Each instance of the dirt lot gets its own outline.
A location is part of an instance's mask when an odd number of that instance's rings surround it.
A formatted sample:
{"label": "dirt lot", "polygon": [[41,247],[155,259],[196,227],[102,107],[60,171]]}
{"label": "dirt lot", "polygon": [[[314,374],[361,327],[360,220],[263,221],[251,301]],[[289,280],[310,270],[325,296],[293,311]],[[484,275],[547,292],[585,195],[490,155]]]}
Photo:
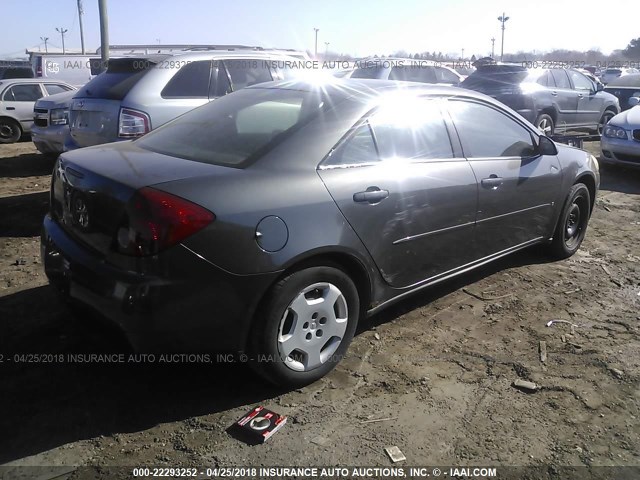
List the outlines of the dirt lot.
{"label": "dirt lot", "polygon": [[[131,363],[124,364],[30,363],[14,353],[91,353],[128,352],[119,335],[90,316],[74,317],[47,284],[39,258],[39,224],[47,208],[49,176],[54,161],[38,154],[28,140],[14,145],[0,145],[0,411],[0,464],[19,465],[171,466],[260,465],[392,465],[382,449],[396,444],[408,458],[401,465],[532,465],[563,466],[640,465],[640,172],[606,169],[585,243],[579,253],[567,261],[550,262],[536,250],[526,251],[410,299],[362,324],[345,361],[328,377],[304,389],[284,392],[257,381],[243,365]],[[247,446],[228,434],[226,429],[248,409],[260,403],[290,417],[289,423],[263,446]],[[542,385],[536,393],[526,393],[511,386],[518,377]],[[546,342],[547,362],[540,362],[539,342]],[[578,326],[560,323],[547,328],[546,322],[561,318]],[[595,153],[597,143],[587,145]]]}

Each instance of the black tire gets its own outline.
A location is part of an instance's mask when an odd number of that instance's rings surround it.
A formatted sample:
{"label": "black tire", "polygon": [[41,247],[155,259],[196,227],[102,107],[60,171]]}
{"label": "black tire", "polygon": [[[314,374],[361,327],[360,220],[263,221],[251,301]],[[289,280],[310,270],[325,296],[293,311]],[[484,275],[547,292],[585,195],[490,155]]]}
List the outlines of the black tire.
{"label": "black tire", "polygon": [[555,230],[552,242],[549,249],[552,256],[558,259],[564,259],[573,255],[579,248],[585,236],[591,212],[591,202],[589,190],[583,183],[577,183],[571,189],[565,202]]}
{"label": "black tire", "polygon": [[540,114],[537,118],[535,122],[535,126],[543,131],[545,135],[549,137],[553,135],[555,130],[555,125],[553,120],[551,116],[547,114]]}
{"label": "black tire", "polygon": [[598,125],[597,132],[598,135],[602,136],[604,129],[604,128],[609,121],[615,116],[615,112],[614,112],[610,110],[606,110],[603,114]]}
{"label": "black tire", "polygon": [[[280,386],[297,387],[312,383],[330,372],[339,362],[346,352],[355,332],[360,313],[360,305],[358,292],[352,280],[339,268],[324,266],[314,266],[297,271],[285,277],[272,287],[256,315],[248,347],[251,367],[262,377],[269,382]],[[331,335],[331,316],[328,321],[320,309],[320,318],[317,312],[308,318],[294,315],[294,309],[291,305],[305,290],[317,284],[329,284],[336,287],[342,296],[331,307],[334,311],[337,307],[343,313],[335,313],[346,318],[346,327],[341,337]],[[290,356],[281,351],[280,332],[282,326],[283,337],[291,338],[296,337],[304,344],[308,341],[309,349],[320,351],[318,359],[327,356],[323,363],[308,369],[305,365],[310,357],[302,350],[294,350]],[[319,288],[311,290],[307,295],[318,294],[326,291]],[[322,328],[326,328],[329,333],[323,338]],[[288,365],[300,367],[304,370],[296,370]],[[328,309],[330,305],[322,303]]]}
{"label": "black tire", "polygon": [[0,144],[8,144],[17,142],[20,138],[22,134],[21,126],[15,121],[11,119],[6,118],[2,118],[0,121]]}

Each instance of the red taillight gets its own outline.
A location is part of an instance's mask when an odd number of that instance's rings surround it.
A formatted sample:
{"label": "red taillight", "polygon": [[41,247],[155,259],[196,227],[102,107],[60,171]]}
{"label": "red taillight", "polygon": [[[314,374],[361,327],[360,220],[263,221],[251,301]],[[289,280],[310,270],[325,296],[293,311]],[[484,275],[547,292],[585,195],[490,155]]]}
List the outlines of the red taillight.
{"label": "red taillight", "polygon": [[145,113],[140,111],[126,108],[121,108],[119,115],[118,135],[122,138],[134,138],[139,137],[147,133],[151,130],[151,124],[149,116]]}
{"label": "red taillight", "polygon": [[208,210],[182,198],[162,191],[147,187],[139,190],[135,193],[128,206],[126,219],[116,235],[117,250],[127,255],[142,256],[153,255],[180,242],[204,228],[215,220],[215,215]]}

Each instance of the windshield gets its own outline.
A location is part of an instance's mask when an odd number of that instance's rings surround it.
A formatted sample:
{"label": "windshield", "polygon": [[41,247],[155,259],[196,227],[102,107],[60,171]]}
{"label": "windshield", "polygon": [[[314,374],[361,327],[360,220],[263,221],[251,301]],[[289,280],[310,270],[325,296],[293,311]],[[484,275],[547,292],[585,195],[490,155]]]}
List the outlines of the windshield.
{"label": "windshield", "polygon": [[167,124],[147,134],[136,142],[137,146],[162,154],[210,164],[235,167],[242,167],[251,160],[261,156],[320,112],[325,104],[320,94],[296,90],[251,88],[241,90],[221,98],[189,112]]}

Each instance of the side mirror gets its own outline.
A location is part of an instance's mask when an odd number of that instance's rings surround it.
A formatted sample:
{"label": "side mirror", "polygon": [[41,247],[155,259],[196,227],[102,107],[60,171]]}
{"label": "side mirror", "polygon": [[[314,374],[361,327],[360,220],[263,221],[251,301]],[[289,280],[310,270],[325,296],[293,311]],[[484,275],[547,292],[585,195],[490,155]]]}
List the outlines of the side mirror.
{"label": "side mirror", "polygon": [[640,104],[640,97],[633,96],[628,99],[628,104],[631,108]]}
{"label": "side mirror", "polygon": [[604,90],[604,85],[602,83],[598,82],[596,84],[596,92],[599,92]]}
{"label": "side mirror", "polygon": [[539,155],[557,155],[558,151],[557,147],[553,140],[546,136],[543,135],[539,137],[538,152]]}

